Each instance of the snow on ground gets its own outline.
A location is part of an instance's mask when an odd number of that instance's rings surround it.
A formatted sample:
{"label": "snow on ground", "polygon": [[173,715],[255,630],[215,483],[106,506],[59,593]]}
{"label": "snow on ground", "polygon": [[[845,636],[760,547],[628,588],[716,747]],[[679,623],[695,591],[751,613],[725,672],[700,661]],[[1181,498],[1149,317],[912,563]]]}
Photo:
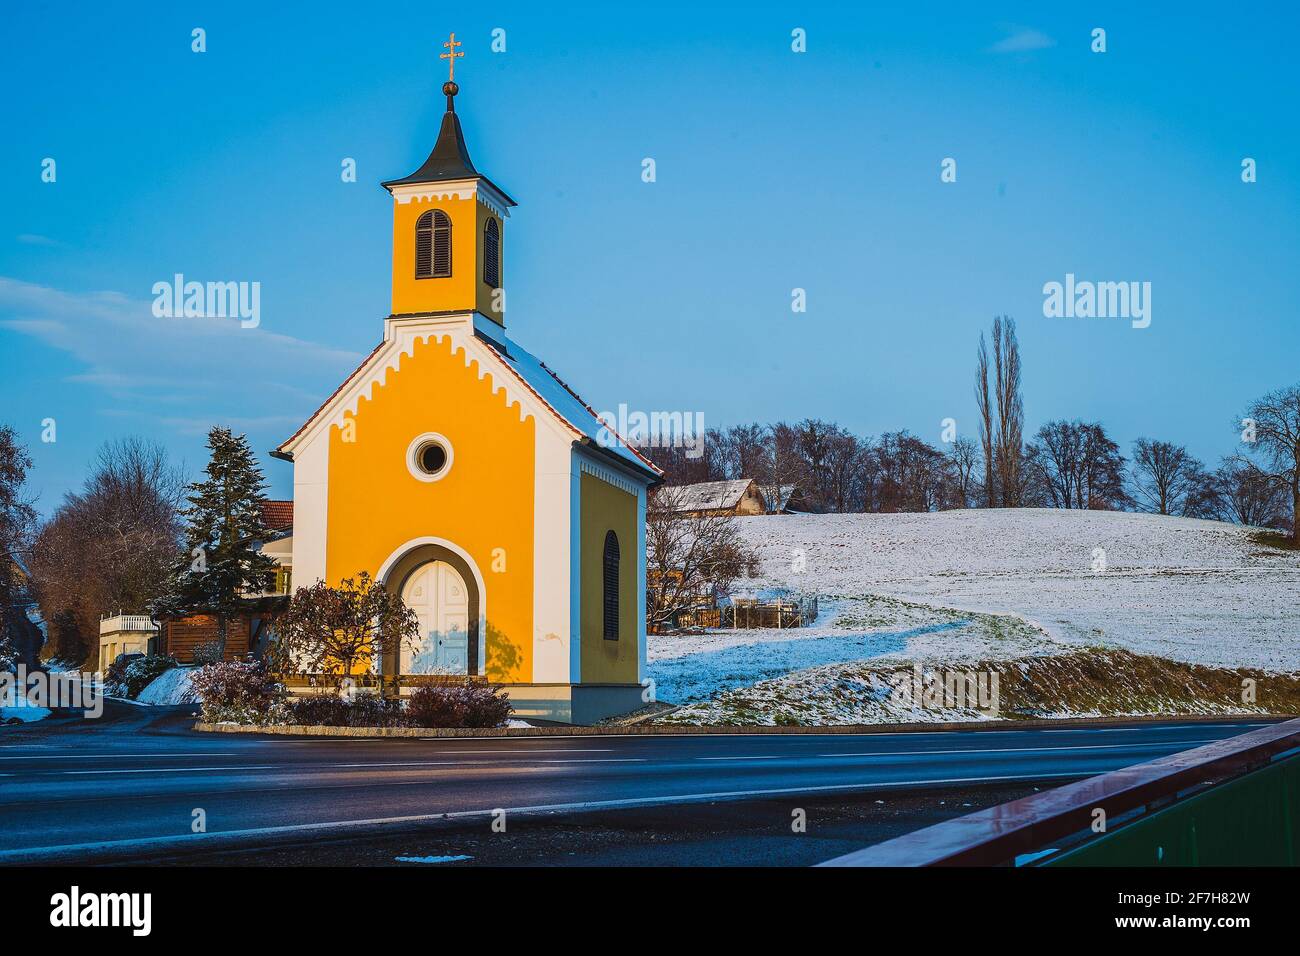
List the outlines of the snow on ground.
{"label": "snow on ground", "polygon": [[153,705],[175,705],[197,703],[191,685],[191,678],[194,671],[193,667],[174,667],[165,671],[143,689],[135,700],[139,703]]}
{"label": "snow on ground", "polygon": [[650,635],[648,646],[648,674],[655,682],[655,699],[676,704],[704,701],[720,692],[751,685],[795,672],[827,665],[872,659],[885,663],[909,660],[950,662],[988,658],[1024,657],[1057,651],[1060,647],[1037,627],[1015,616],[963,612],[879,596],[820,600],[819,617],[811,627],[787,629],[715,630],[702,634]]}
{"label": "snow on ground", "polygon": [[[870,514],[745,517],[736,521],[745,539],[760,552],[762,574],[751,586],[780,586],[823,595],[822,627],[828,609],[825,596],[857,597],[884,595],[933,607],[1017,615],[1046,630],[1045,644],[1114,646],[1193,663],[1283,671],[1300,669],[1300,553],[1277,550],[1252,541],[1251,530],[1218,522],[1127,513],[1030,509],[991,509],[919,514]],[[900,638],[907,642],[906,656],[949,642],[961,632],[933,632]],[[667,656],[659,638],[651,638],[651,662]]]}
{"label": "snow on ground", "polygon": [[15,681],[8,696],[0,693],[0,697],[7,696],[14,702],[14,706],[0,706],[0,722],[7,721],[15,718],[24,723],[30,723],[42,720],[51,716],[52,712],[49,708],[32,706],[28,702],[22,689]]}

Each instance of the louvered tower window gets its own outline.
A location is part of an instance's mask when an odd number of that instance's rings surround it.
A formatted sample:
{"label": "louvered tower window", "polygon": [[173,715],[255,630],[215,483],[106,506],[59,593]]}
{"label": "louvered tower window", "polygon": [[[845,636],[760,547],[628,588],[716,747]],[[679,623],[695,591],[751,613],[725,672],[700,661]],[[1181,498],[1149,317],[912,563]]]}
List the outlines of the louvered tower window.
{"label": "louvered tower window", "polygon": [[495,219],[489,218],[485,226],[484,247],[484,281],[490,287],[495,289],[500,287],[500,236],[498,224]]}
{"label": "louvered tower window", "polygon": [[440,210],[430,210],[419,217],[417,221],[416,240],[416,278],[451,277],[451,222],[446,213]]}
{"label": "louvered tower window", "polygon": [[619,640],[619,575],[620,551],[617,536],[613,530],[609,530],[605,537],[603,563],[603,627],[605,639]]}

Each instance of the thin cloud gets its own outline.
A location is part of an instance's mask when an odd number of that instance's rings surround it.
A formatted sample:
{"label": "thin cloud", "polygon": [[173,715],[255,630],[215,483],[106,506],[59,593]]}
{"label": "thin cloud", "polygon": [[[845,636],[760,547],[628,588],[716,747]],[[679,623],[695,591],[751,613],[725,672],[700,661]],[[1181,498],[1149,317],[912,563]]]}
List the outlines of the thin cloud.
{"label": "thin cloud", "polygon": [[48,247],[63,247],[64,244],[49,237],[37,234],[22,233],[16,237],[17,241],[24,244]]}
{"label": "thin cloud", "polygon": [[[160,426],[186,432],[200,421],[236,421],[279,428],[310,412],[327,390],[360,361],[359,353],[332,348],[259,327],[242,329],[238,319],[154,317],[151,300],[130,298],[119,292],[72,293],[0,276],[0,327],[28,336],[72,357],[82,368],[64,379],[99,390],[114,398],[114,404],[156,421]],[[170,406],[165,417],[158,412],[163,404]]]}
{"label": "thin cloud", "polygon": [[1056,40],[1039,30],[1025,27],[1006,27],[1008,35],[988,48],[988,52],[1000,54],[1025,52],[1052,47],[1056,45]]}

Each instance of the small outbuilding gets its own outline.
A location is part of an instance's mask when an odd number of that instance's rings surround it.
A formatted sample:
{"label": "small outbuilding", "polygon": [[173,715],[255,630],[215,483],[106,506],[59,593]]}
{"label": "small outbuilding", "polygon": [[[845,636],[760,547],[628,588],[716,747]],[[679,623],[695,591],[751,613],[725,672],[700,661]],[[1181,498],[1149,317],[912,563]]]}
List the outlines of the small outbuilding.
{"label": "small outbuilding", "polygon": [[739,479],[672,486],[664,490],[674,512],[692,516],[717,514],[724,515],[761,515],[767,513],[767,505],[759,486],[751,479]]}

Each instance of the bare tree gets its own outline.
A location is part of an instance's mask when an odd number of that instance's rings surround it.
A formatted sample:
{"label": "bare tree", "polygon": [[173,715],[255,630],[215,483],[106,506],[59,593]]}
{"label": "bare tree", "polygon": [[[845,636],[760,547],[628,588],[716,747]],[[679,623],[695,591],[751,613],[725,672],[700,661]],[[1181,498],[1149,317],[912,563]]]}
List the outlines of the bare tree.
{"label": "bare tree", "polygon": [[664,471],[666,480],[673,484],[688,484],[720,480],[726,478],[725,461],[725,443],[722,433],[715,429],[706,429],[702,439],[702,446],[688,447],[682,442],[670,442],[659,444],[640,444],[636,450]]}
{"label": "bare tree", "polygon": [[806,485],[810,479],[806,462],[798,450],[799,439],[797,427],[784,422],[778,422],[770,427],[771,454],[772,466],[771,483],[777,485]]}
{"label": "bare tree", "polygon": [[182,470],[172,464],[161,446],[136,437],[102,445],[81,491],[68,496],[41,529],[32,548],[30,570],[42,614],[48,622],[59,622],[64,634],[59,644],[66,649],[78,646],[68,635],[74,627],[88,652],[98,646],[98,620],[108,613],[142,614],[165,590],[169,571],[178,554],[180,527],[177,509],[184,490]]}
{"label": "bare tree", "polygon": [[1130,502],[1123,486],[1124,460],[1117,444],[1108,437],[1101,423],[1053,421],[1044,424],[1039,430],[1028,456],[1047,501],[1052,507],[1103,510],[1120,509]]}
{"label": "bare tree", "polygon": [[1188,496],[1197,488],[1204,471],[1203,465],[1188,452],[1185,447],[1143,437],[1136,440],[1133,447],[1133,458],[1130,466],[1131,484],[1136,502],[1144,510],[1164,515],[1185,515]]}
{"label": "bare tree", "polygon": [[1247,441],[1249,458],[1243,460],[1253,461],[1261,478],[1288,495],[1291,520],[1291,541],[1300,547],[1300,385],[1273,391],[1252,403],[1243,417],[1243,439]]}
{"label": "bare tree", "polygon": [[955,492],[957,507],[966,508],[973,507],[977,502],[977,485],[975,473],[978,463],[979,449],[975,442],[968,437],[962,436],[955,439],[948,451],[951,472],[955,483]]}
{"label": "bare tree", "polygon": [[1209,508],[1213,508],[1213,517],[1249,526],[1287,530],[1287,504],[1284,490],[1265,476],[1254,464],[1235,458],[1229,458],[1213,473],[1209,491],[1202,493]]}
{"label": "bare tree", "polygon": [[829,512],[843,512],[857,510],[861,505],[861,468],[865,443],[839,425],[821,420],[807,419],[792,429],[793,449],[799,461],[800,483],[806,496],[817,508]]}
{"label": "bare tree", "polygon": [[873,449],[877,465],[873,497],[877,510],[884,512],[928,512],[945,506],[951,499],[951,476],[948,470],[948,459],[942,452],[920,439],[904,431],[883,434]]}
{"label": "bare tree", "polygon": [[861,510],[863,499],[862,479],[864,458],[869,454],[870,443],[860,439],[844,429],[838,427],[828,440],[828,448],[824,461],[824,485],[821,492],[828,510],[838,514]]}
{"label": "bare tree", "polygon": [[998,502],[994,463],[994,442],[992,410],[989,386],[989,365],[987,349],[983,332],[981,332],[977,354],[977,367],[975,391],[980,418],[980,441],[984,458],[983,481],[984,507],[994,508]]}
{"label": "bare tree", "polygon": [[647,509],[646,545],[647,551],[647,622],[650,629],[660,631],[670,626],[679,612],[698,605],[702,599],[715,597],[727,592],[734,580],[757,573],[757,557],[742,541],[735,518],[729,515],[684,513],[679,510],[680,492],[677,488],[663,487],[652,494]]}
{"label": "bare tree", "polygon": [[770,483],[773,468],[772,459],[772,436],[769,427],[757,423],[733,426],[723,432],[721,440],[724,477],[731,479],[750,478],[762,484]]}

